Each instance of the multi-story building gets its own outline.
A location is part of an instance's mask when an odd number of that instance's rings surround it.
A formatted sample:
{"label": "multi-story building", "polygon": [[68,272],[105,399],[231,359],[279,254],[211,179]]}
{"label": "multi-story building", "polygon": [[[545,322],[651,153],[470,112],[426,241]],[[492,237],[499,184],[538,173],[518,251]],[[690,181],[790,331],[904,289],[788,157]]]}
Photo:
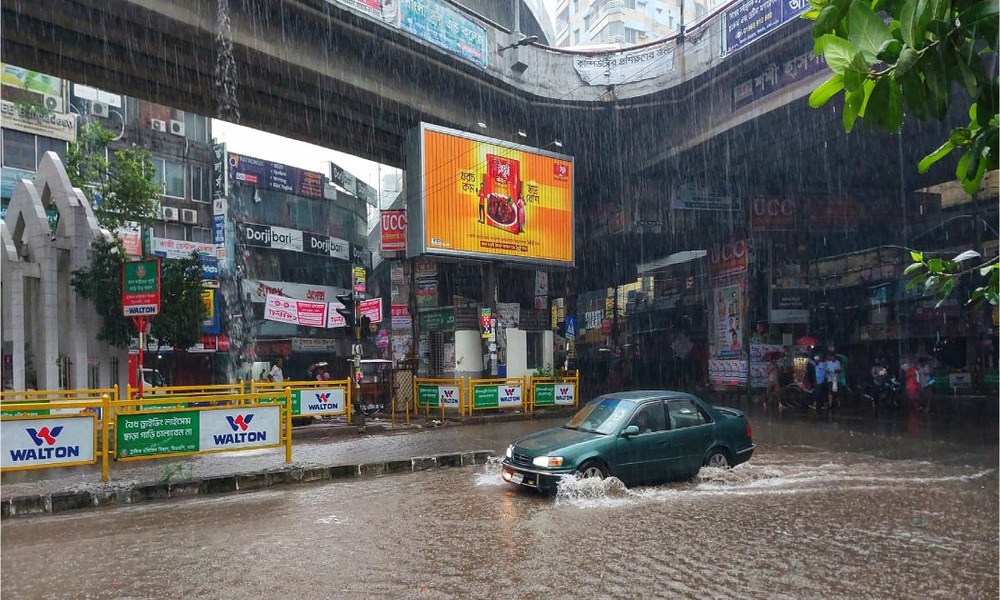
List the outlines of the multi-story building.
{"label": "multi-story building", "polygon": [[681,0],[559,0],[555,12],[555,45],[559,47],[601,45],[629,46],[646,43],[679,32],[683,24],[695,21],[721,2],[717,0],[696,0],[692,2]]}
{"label": "multi-story building", "polygon": [[245,376],[260,378],[277,358],[285,358],[285,376],[296,380],[306,377],[308,365],[321,361],[330,363],[332,374],[346,377],[347,363],[342,358],[350,355],[350,333],[348,329],[322,325],[312,326],[299,322],[283,322],[267,318],[265,306],[268,295],[330,305],[337,302],[336,296],[352,291],[355,267],[370,267],[370,254],[367,250],[367,204],[364,199],[337,189],[323,174],[235,153],[227,153],[229,187],[226,217],[233,225],[232,262],[237,268],[223,278],[236,278],[242,296],[234,300],[227,297],[227,312],[250,315],[246,321],[248,346],[243,353]]}

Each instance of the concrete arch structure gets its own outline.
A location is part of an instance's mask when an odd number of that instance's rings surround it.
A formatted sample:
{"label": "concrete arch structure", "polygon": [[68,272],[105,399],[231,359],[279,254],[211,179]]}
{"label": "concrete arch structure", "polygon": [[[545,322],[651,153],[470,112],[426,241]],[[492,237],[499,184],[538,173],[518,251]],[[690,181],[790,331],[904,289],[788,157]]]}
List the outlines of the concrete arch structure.
{"label": "concrete arch structure", "polygon": [[[125,353],[97,340],[100,321],[90,302],[78,297],[71,285],[73,271],[88,266],[91,243],[110,234],[101,229],[84,194],[72,186],[60,159],[54,152],[47,152],[40,163],[34,180],[21,180],[16,187],[2,227],[2,309],[3,343],[10,346],[13,362],[7,382],[17,389],[36,387],[42,389],[105,387],[119,380],[122,371],[116,374],[111,373],[112,358],[117,357],[121,368]],[[46,213],[47,207],[57,211],[58,219],[54,230]],[[94,382],[89,370],[93,365],[98,367],[98,380]]]}

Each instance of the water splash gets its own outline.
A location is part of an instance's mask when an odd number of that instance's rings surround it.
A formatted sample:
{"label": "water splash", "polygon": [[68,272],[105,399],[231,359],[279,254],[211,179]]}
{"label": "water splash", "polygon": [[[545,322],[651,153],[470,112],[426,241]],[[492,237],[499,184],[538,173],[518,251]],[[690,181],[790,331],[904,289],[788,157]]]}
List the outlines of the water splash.
{"label": "water splash", "polygon": [[236,123],[240,122],[240,113],[237,95],[237,76],[236,63],[233,55],[232,34],[228,0],[217,0],[217,13],[216,41],[219,48],[214,75],[214,80],[218,93],[218,118]]}
{"label": "water splash", "polygon": [[604,479],[594,478],[581,478],[570,476],[565,476],[558,482],[555,501],[556,505],[565,504],[580,506],[609,505],[631,500],[635,495],[622,481],[614,477],[609,477]]}
{"label": "water splash", "polygon": [[482,471],[475,475],[475,486],[505,486],[510,485],[502,479],[501,473],[502,471],[502,457],[489,456],[486,463],[483,467]]}

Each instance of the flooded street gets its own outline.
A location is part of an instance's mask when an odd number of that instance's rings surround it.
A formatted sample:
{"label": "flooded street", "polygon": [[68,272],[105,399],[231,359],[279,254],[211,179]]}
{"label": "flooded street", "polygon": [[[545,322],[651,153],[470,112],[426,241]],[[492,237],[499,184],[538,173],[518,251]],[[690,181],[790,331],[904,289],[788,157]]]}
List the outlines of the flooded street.
{"label": "flooded street", "polygon": [[[10,598],[316,597],[321,598],[518,598],[635,597],[728,598],[992,598],[998,594],[998,490],[996,445],[956,443],[946,436],[894,437],[852,430],[844,425],[805,420],[759,421],[758,452],[750,462],[731,471],[703,469],[696,481],[628,490],[613,481],[567,482],[555,498],[515,490],[500,481],[497,464],[295,487],[263,492],[3,522],[2,594]],[[972,426],[972,432],[996,427],[992,424]],[[473,440],[484,434],[466,427]]]}

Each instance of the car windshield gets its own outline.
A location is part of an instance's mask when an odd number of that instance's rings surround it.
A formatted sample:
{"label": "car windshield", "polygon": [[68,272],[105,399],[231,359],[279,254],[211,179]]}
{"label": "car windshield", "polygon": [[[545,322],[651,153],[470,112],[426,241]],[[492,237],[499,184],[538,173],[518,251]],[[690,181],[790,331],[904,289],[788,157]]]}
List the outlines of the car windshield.
{"label": "car windshield", "polygon": [[597,398],[587,404],[570,419],[564,426],[566,428],[590,432],[609,434],[614,432],[632,411],[635,405],[633,401],[614,398]]}

